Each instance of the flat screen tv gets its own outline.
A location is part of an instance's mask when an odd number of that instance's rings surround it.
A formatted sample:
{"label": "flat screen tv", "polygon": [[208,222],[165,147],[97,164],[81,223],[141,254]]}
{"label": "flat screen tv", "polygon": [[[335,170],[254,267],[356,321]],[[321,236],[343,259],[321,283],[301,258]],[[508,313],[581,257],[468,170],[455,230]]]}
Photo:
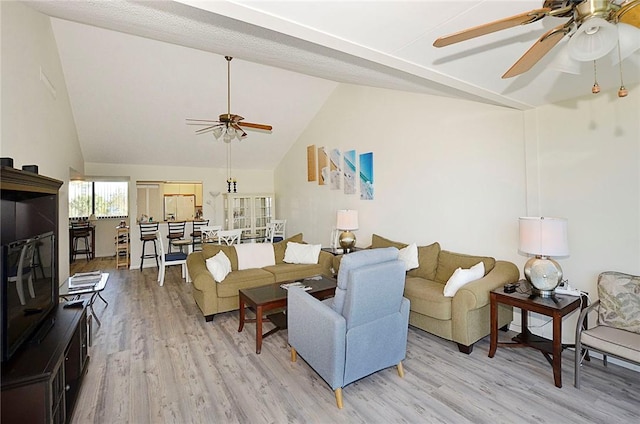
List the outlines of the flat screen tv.
{"label": "flat screen tv", "polygon": [[34,338],[35,333],[44,333],[54,324],[50,314],[57,306],[57,300],[55,246],[56,240],[53,232],[48,232],[25,239],[18,240],[2,245],[2,253],[0,266],[2,278],[1,297],[1,324],[2,362],[9,360],[24,343]]}

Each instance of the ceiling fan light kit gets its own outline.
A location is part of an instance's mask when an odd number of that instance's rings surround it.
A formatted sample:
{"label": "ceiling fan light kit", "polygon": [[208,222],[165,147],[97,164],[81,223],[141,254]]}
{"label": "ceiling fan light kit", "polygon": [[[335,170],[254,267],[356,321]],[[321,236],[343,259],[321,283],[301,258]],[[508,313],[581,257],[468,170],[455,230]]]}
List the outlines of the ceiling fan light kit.
{"label": "ceiling fan light kit", "polygon": [[571,58],[580,61],[591,61],[603,57],[613,50],[617,43],[618,39],[618,33],[616,27],[602,18],[594,17],[583,23],[571,37],[568,43],[568,52]]}
{"label": "ceiling fan light kit", "polygon": [[[438,38],[432,43],[436,47],[442,47],[520,25],[526,25],[540,20],[546,17],[567,18],[566,22],[546,32],[523,54],[501,78],[511,78],[528,71],[558,44],[564,38],[568,36],[569,40],[551,63],[550,68],[579,75],[581,66],[579,62],[595,61],[608,55],[618,46],[617,60],[620,62],[640,48],[640,0],[544,0],[541,8],[474,27]],[[622,83],[618,97],[626,97],[627,91]],[[600,91],[597,81],[591,90],[594,94]]]}

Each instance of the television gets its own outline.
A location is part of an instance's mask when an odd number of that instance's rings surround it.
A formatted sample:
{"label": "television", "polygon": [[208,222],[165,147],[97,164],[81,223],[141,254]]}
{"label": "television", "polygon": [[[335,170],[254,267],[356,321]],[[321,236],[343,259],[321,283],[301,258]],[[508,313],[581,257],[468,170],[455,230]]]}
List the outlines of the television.
{"label": "television", "polygon": [[20,348],[23,344],[31,340],[37,340],[45,335],[54,323],[51,312],[57,308],[57,278],[55,246],[56,241],[54,232],[50,231],[23,239],[2,244],[2,254],[0,260],[0,270],[2,278],[1,297],[1,326],[2,362],[8,361]]}

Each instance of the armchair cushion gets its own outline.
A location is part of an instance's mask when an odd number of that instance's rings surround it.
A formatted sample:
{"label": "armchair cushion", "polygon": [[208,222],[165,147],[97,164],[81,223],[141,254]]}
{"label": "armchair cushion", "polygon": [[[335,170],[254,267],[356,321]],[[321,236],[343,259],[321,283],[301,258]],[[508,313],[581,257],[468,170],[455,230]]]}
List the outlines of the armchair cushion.
{"label": "armchair cushion", "polygon": [[640,333],[640,277],[612,271],[610,272],[604,272],[600,274],[598,284],[598,295],[600,300],[600,304],[598,316],[600,324],[636,333]]}

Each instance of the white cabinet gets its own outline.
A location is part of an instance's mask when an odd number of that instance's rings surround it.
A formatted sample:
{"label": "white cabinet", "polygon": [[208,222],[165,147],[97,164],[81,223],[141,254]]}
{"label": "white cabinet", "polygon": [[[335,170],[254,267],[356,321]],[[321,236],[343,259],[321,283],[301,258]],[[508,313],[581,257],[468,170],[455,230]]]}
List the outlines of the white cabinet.
{"label": "white cabinet", "polygon": [[257,235],[261,237],[265,236],[266,225],[270,220],[274,218],[275,208],[274,195],[262,193],[258,194],[245,194],[227,193],[222,195],[224,196],[224,209],[225,229],[242,229],[245,236],[252,236]]}

